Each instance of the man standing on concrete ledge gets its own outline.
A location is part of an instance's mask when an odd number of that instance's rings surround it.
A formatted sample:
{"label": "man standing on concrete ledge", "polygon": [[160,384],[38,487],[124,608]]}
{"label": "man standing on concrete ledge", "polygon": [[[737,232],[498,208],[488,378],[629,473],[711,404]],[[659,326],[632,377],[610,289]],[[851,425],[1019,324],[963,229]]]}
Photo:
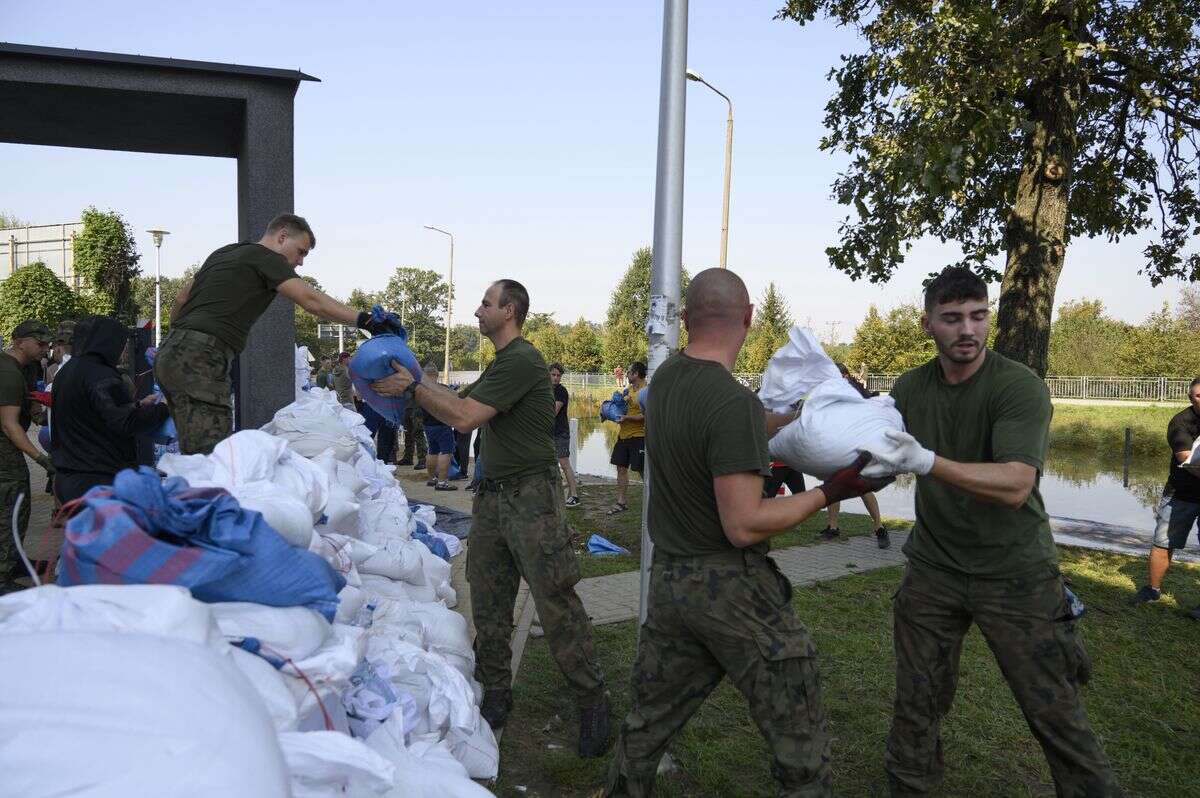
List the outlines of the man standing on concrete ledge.
{"label": "man standing on concrete ledge", "polygon": [[1122,795],[1108,759],[1090,725],[1078,693],[1091,668],[1075,626],[1082,609],[1065,588],[1038,484],[1045,457],[1052,408],[1045,382],[1025,366],[986,348],[990,316],[986,283],[966,268],[947,268],[926,287],[923,328],[936,344],[937,358],[900,376],[891,392],[908,432],[889,431],[893,447],[873,454],[893,472],[916,473],[916,521],[903,551],[910,561],[893,603],[896,680],[894,716],[884,760],[892,795],[926,795],[940,782],[944,769],[939,726],[954,698],[963,640],[972,623],[979,627],[1047,760],[1059,795],[1099,798]]}
{"label": "man standing on concrete ledge", "polygon": [[682,315],[689,337],[688,346],[657,368],[645,415],[649,469],[648,528],[654,547],[647,611],[632,675],[632,707],[621,728],[605,795],[642,797],[652,794],[659,762],[671,740],[726,675],[749,702],[751,715],[773,753],[772,772],[783,796],[831,796],[830,747],[820,693],[815,648],[806,628],[794,615],[791,584],[767,554],[770,536],[786,531],[831,503],[877,489],[887,482],[863,479],[859,473],[870,457],[866,454],[817,489],[768,501],[763,495],[763,476],[771,473],[767,439],[795,416],[765,413],[759,398],[735,380],[731,372],[751,323],[753,310],[744,282],[728,269],[710,269],[697,274],[688,287]]}
{"label": "man standing on concrete ledge", "polygon": [[170,330],[156,357],[155,376],[164,394],[178,433],[182,454],[207,453],[232,431],[232,417],[230,368],[234,357],[244,349],[249,330],[279,293],[320,318],[358,326],[375,334],[400,326],[393,313],[358,311],[331,298],[298,276],[295,270],[315,246],[315,236],[305,219],[292,214],[281,214],[272,220],[258,242],[226,245],[211,254],[191,281],[182,288],[170,315]]}
{"label": "man standing on concrete ledge", "polygon": [[503,727],[512,705],[511,642],[515,601],[521,577],[528,583],[551,652],[575,694],[581,715],[578,750],[582,757],[600,756],[606,748],[609,734],[609,708],[604,679],[594,652],[591,623],[573,586],[581,579],[560,492],[553,435],[554,400],[547,366],[539,351],[520,335],[529,307],[528,292],[519,282],[503,278],[489,287],[475,313],[481,333],[494,343],[497,356],[463,397],[428,379],[415,384],[410,372],[393,362],[396,373],[371,386],[382,395],[410,394],[419,405],[460,432],[482,427],[483,478],[473,501],[473,521],[468,546],[467,572],[475,631],[476,678],[486,690],[480,712],[493,728]]}

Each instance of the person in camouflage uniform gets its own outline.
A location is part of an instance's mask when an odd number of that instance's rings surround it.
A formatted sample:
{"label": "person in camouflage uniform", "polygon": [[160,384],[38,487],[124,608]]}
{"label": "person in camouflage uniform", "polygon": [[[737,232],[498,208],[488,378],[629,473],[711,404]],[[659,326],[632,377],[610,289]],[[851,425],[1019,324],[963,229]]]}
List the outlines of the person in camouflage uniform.
{"label": "person in camouflage uniform", "polygon": [[817,489],[769,500],[763,497],[763,476],[771,474],[767,435],[793,419],[793,415],[767,414],[758,398],[734,379],[731,371],[749,329],[753,311],[744,282],[728,269],[707,269],[689,284],[683,315],[690,339],[687,348],[667,359],[655,372],[645,411],[648,470],[648,528],[654,545],[646,614],[631,678],[633,705],[622,726],[604,795],[642,797],[653,793],[658,765],[671,740],[726,676],[748,701],[751,715],[773,754],[772,773],[783,796],[827,796],[831,793],[830,750],[814,643],[792,608],[792,585],[767,554],[769,537],[789,529],[831,503],[877,488],[880,483],[860,478],[865,456]]}
{"label": "person in camouflage uniform", "polygon": [[258,242],[233,244],[218,249],[209,256],[194,277],[180,291],[170,314],[170,329],[157,354],[154,367],[156,379],[163,392],[176,427],[181,453],[211,453],[215,445],[233,431],[230,368],[234,357],[244,349],[250,329],[278,294],[323,319],[356,325],[373,333],[389,331],[399,326],[398,318],[379,309],[375,312],[359,311],[330,298],[295,273],[315,244],[315,236],[304,218],[291,214],[281,214],[270,222]]}
{"label": "person in camouflage uniform", "polygon": [[413,470],[420,470],[426,467],[427,449],[427,443],[424,431],[424,415],[410,403],[405,409],[403,417],[404,447],[402,457],[396,465],[413,465],[414,447],[417,456],[417,460]]}
{"label": "person in camouflage uniform", "polygon": [[371,386],[381,395],[412,395],[418,405],[460,432],[482,427],[483,480],[475,496],[467,556],[467,571],[475,629],[476,677],[485,690],[481,713],[493,728],[503,727],[511,707],[511,642],[515,601],[521,577],[527,582],[552,653],[575,696],[580,712],[579,755],[600,756],[608,745],[609,707],[604,678],[595,655],[590,621],[574,588],[580,577],[557,477],[557,460],[552,436],[554,403],[547,365],[539,352],[519,334],[530,305],[526,289],[514,280],[500,280],[489,287],[476,313],[481,333],[494,342],[497,355],[477,382],[459,394],[428,379],[414,383],[414,376],[402,369]]}
{"label": "person in camouflage uniform", "polygon": [[1092,669],[1076,627],[1081,608],[1064,585],[1038,483],[1045,456],[1052,409],[1045,383],[1026,367],[987,349],[989,310],[986,284],[966,268],[948,268],[926,287],[923,326],[937,345],[937,358],[900,376],[891,393],[908,432],[889,431],[891,446],[873,454],[894,472],[916,473],[916,523],[903,549],[910,562],[893,602],[896,685],[894,716],[884,760],[892,796],[928,794],[945,772],[939,723],[950,709],[957,686],[962,641],[973,622],[980,629],[1047,760],[1059,796],[1105,798],[1122,794],[1103,748],[1091,728],[1079,694]]}
{"label": "person in camouflage uniform", "polygon": [[0,595],[21,588],[15,580],[25,574],[14,541],[12,524],[18,498],[23,496],[17,520],[17,535],[24,540],[28,527],[32,497],[26,456],[38,462],[51,477],[55,470],[48,456],[37,449],[27,436],[32,417],[30,368],[46,355],[51,337],[49,329],[39,322],[30,320],[21,323],[13,330],[9,347],[0,354],[0,446]]}

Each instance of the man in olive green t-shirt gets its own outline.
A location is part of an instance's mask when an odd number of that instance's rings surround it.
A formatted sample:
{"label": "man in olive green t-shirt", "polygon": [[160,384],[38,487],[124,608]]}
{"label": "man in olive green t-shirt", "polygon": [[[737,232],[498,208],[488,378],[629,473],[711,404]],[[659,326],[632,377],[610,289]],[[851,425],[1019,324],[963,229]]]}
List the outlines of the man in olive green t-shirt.
{"label": "man in olive green t-shirt", "polygon": [[271,221],[259,242],[230,244],[214,251],[180,292],[170,313],[170,330],[155,359],[155,375],[165,397],[176,427],[182,454],[210,453],[215,445],[232,432],[232,416],[230,368],[234,357],[244,349],[250,328],[279,294],[320,318],[356,325],[375,334],[399,326],[398,318],[381,310],[360,312],[329,297],[302,278],[295,271],[315,245],[315,236],[304,218],[291,214],[281,214]]}
{"label": "man in olive green t-shirt", "polygon": [[408,370],[393,362],[396,373],[371,385],[380,395],[411,395],[418,405],[461,433],[481,428],[483,477],[473,501],[473,520],[468,546],[467,574],[475,629],[476,678],[486,690],[480,712],[494,729],[503,726],[511,707],[511,637],[515,599],[522,576],[528,584],[549,646],[580,707],[579,755],[589,757],[602,755],[609,736],[609,708],[604,679],[593,646],[591,623],[574,588],[580,576],[559,487],[556,452],[553,439],[554,402],[547,364],[538,350],[520,335],[529,306],[528,292],[519,282],[505,279],[490,285],[475,313],[481,333],[495,344],[496,355],[479,380],[459,395],[433,381],[415,382]]}
{"label": "man in olive green t-shirt", "polygon": [[888,433],[895,448],[873,454],[894,471],[916,473],[916,522],[904,550],[910,562],[894,601],[894,643],[897,666],[894,716],[884,761],[893,795],[924,795],[940,782],[944,769],[939,725],[954,697],[963,638],[973,622],[980,628],[1048,761],[1059,796],[1117,796],[1121,793],[1108,760],[1089,723],[1079,697],[1079,686],[1087,681],[1091,666],[1075,628],[1076,613],[1065,590],[1039,485],[1052,409],[1046,384],[1028,368],[986,348],[990,315],[985,283],[966,268],[948,268],[926,287],[923,327],[937,345],[937,358],[900,376],[891,392],[908,431]]}
{"label": "man in olive green t-shirt", "polygon": [[620,730],[605,796],[650,796],[659,762],[672,739],[726,675],[748,701],[751,715],[773,753],[772,771],[782,796],[827,796],[831,794],[830,745],[821,698],[815,645],[792,609],[792,585],[767,555],[770,537],[794,526],[831,503],[884,485],[858,476],[866,457],[839,472],[820,488],[773,500],[763,499],[763,475],[771,473],[767,437],[793,419],[793,415],[766,414],[758,398],[734,379],[731,372],[749,328],[753,310],[744,282],[728,269],[709,269],[698,274],[689,285],[682,315],[690,338],[685,350],[667,359],[655,372],[645,414],[648,464],[648,528],[654,547],[647,611],[632,675],[632,707]]}

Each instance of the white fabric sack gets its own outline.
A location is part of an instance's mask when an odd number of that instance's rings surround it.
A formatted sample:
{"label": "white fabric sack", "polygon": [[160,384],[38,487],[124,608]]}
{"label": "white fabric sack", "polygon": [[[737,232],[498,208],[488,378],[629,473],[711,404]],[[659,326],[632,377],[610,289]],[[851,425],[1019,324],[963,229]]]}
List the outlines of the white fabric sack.
{"label": "white fabric sack", "polygon": [[359,476],[367,485],[364,497],[373,499],[379,497],[384,490],[396,486],[397,482],[390,467],[364,451],[359,456],[354,465]]}
{"label": "white fabric sack", "polygon": [[345,683],[365,653],[367,642],[366,629],[350,625],[336,623],[331,626],[332,632],[329,637],[318,649],[308,656],[285,665],[282,670],[286,674],[297,676],[302,673],[315,684]]}
{"label": "white fabric sack", "polygon": [[289,448],[305,457],[312,458],[328,450],[338,459],[349,461],[360,451],[360,443],[336,415],[302,400],[280,410],[262,429],[285,440]]}
{"label": "white fabric sack", "polygon": [[397,487],[383,490],[378,498],[365,501],[360,505],[358,530],[360,539],[382,546],[389,540],[409,540],[415,527],[415,522],[404,495]]}
{"label": "white fabric sack", "polygon": [[233,487],[230,491],[242,508],[259,512],[268,525],[282,536],[290,545],[305,549],[311,540],[314,520],[309,506],[294,494],[285,493],[275,482],[261,481]]}
{"label": "white fabric sack", "polygon": [[272,481],[285,493],[305,502],[311,512],[314,523],[322,515],[328,498],[329,480],[325,472],[307,459],[290,451],[286,451],[283,456],[277,463]]}
{"label": "white fabric sack", "polygon": [[[887,429],[904,430],[903,421],[891,397],[865,398],[841,376],[816,386],[804,403],[799,418],[781,429],[769,442],[769,454],[797,470],[825,480],[840,469],[850,466],[861,452],[882,451],[891,446],[883,434]],[[864,476],[875,477],[891,475],[881,463],[871,463],[863,471]]]}
{"label": "white fabric sack", "polygon": [[369,574],[361,574],[362,587],[368,593],[385,599],[404,600],[415,602],[437,602],[437,592],[434,586],[427,584],[415,585],[403,582],[395,581],[386,577]]}
{"label": "white fabric sack", "polygon": [[347,585],[338,593],[339,601],[335,616],[335,622],[343,624],[353,624],[357,617],[359,611],[366,602],[367,597],[365,592],[359,587]]}
{"label": "white fabric sack", "polygon": [[417,543],[409,540],[391,539],[358,564],[360,574],[372,574],[411,584],[419,584],[425,581],[423,566],[424,561]]}
{"label": "white fabric sack", "polygon": [[488,798],[493,794],[471,780],[462,764],[455,759],[444,741],[415,740],[407,746],[398,716],[394,715],[367,739],[366,744],[396,766],[396,787],[388,794],[388,798]]}
{"label": "white fabric sack", "polygon": [[135,633],[52,631],[5,635],[0,648],[0,679],[8,686],[0,715],[1,763],[0,796],[7,798],[48,798],[52,796],[191,798],[286,798],[290,795],[287,772],[274,727],[259,697],[228,654],[185,640]]}
{"label": "white fabric sack", "polygon": [[431,527],[427,530],[429,535],[442,541],[446,546],[448,554],[452,558],[461,553],[463,547],[460,539],[455,536],[448,533],[443,532]]}
{"label": "white fabric sack", "polygon": [[431,505],[425,504],[421,504],[413,511],[413,515],[416,520],[425,524],[427,528],[432,529],[436,523],[436,513],[435,508]]}
{"label": "white fabric sack", "polygon": [[397,686],[410,692],[419,700],[424,685],[421,677],[428,681],[428,714],[431,731],[445,732],[452,728],[458,728],[469,733],[475,732],[477,710],[474,688],[460,672],[438,655],[403,641],[388,638],[376,634],[369,638],[367,657],[373,662],[382,662],[391,668],[393,675],[392,680]]}
{"label": "white fabric sack", "polygon": [[340,694],[345,685],[332,683],[310,687],[302,679],[281,674],[298,707],[298,722],[295,731],[325,731],[330,729],[326,724],[327,715],[332,729],[350,735],[349,719],[341,702]]}
{"label": "white fabric sack", "polygon": [[290,775],[292,798],[330,798],[348,796],[355,798],[387,794],[394,784],[396,775],[396,766],[374,750],[359,741],[338,732],[318,731],[314,732],[287,732],[279,735],[279,742]]}
{"label": "white fabric sack", "polygon": [[227,639],[239,641],[246,638],[257,638],[266,649],[265,653],[297,661],[303,660],[316,652],[331,635],[332,628],[329,622],[317,612],[301,606],[275,607],[246,602],[220,602],[209,605],[218,626]]}
{"label": "white fabric sack", "polygon": [[829,380],[842,379],[836,364],[828,357],[811,330],[796,325],[789,332],[789,341],[773,354],[762,377],[759,396],[766,409],[776,412],[788,412],[799,401],[821,384]]}
{"label": "white fabric sack", "polygon": [[446,737],[452,754],[466,769],[470,777],[476,779],[494,779],[498,773],[499,754],[498,747],[493,731],[485,719],[478,715],[476,731],[468,733],[456,728],[450,730]]}
{"label": "white fabric sack", "polygon": [[257,693],[277,732],[294,731],[298,724],[298,708],[296,700],[281,674],[269,663],[261,657],[230,645],[229,649],[235,664]]}
{"label": "white fabric sack", "polygon": [[210,458],[213,465],[213,480],[226,488],[261,481],[270,481],[275,473],[275,467],[286,451],[287,442],[259,430],[243,430],[235,433],[217,443]]}
{"label": "white fabric sack", "polygon": [[156,468],[169,476],[178,476],[184,478],[191,487],[208,487],[216,484],[213,480],[214,465],[208,456],[200,454],[186,455],[171,453],[166,453],[158,461]]}
{"label": "white fabric sack", "polygon": [[326,522],[322,527],[328,530],[357,537],[359,505],[354,494],[349,488],[337,483],[331,483],[329,489],[329,497],[325,508]]}
{"label": "white fabric sack", "polygon": [[0,598],[0,637],[26,632],[131,632],[169,637],[210,647],[221,652],[228,646],[213,618],[210,605],[196,601],[186,588],[173,585],[84,585],[66,588],[48,584],[40,587],[14,592]]}

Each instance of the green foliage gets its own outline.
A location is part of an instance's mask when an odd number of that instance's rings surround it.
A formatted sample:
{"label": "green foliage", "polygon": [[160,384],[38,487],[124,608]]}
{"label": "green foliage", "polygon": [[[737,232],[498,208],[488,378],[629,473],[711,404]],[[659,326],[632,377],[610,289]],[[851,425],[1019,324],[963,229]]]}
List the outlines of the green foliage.
{"label": "green foliage", "polygon": [[787,304],[771,281],[764,292],[762,299],[758,305],[752,325],[735,365],[735,371],[743,373],[760,373],[764,371],[769,360],[776,350],[787,342],[792,321]]}
{"label": "green foliage", "polygon": [[481,337],[477,325],[457,324],[451,328],[451,369],[456,370],[479,370],[479,343]]}
{"label": "green foliage", "polygon": [[[181,289],[195,274],[199,269],[199,264],[192,264],[181,277],[162,276],[161,281],[161,311],[164,337],[169,327],[169,316]],[[154,316],[155,283],[153,275],[133,277],[130,289],[136,317],[153,320]]]}
{"label": "green foliage", "polygon": [[905,303],[892,309],[883,317],[873,303],[869,308],[867,315],[856,331],[850,350],[848,366],[853,370],[864,362],[871,373],[900,373],[929,361],[936,355],[936,347],[932,339],[927,336],[920,324],[922,309],[915,304]]}
{"label": "green foliage", "polygon": [[1116,350],[1116,364],[1119,373],[1124,376],[1155,377],[1160,376],[1187,378],[1200,374],[1200,333],[1190,329],[1184,320],[1173,315],[1165,303],[1161,310],[1153,314],[1143,323],[1130,329],[1122,338]]}
{"label": "green foliage", "polygon": [[[606,318],[606,327],[611,329],[623,318],[628,319],[644,338],[649,313],[652,257],[650,247],[642,247],[635,252],[629,267],[613,292]],[[681,274],[681,297],[685,294],[690,280],[685,268]]]}
{"label": "green foliage", "polygon": [[75,273],[82,279],[80,294],[89,312],[102,315],[113,315],[126,324],[132,324],[136,321],[137,308],[133,300],[131,281],[141,272],[138,265],[140,259],[131,229],[120,214],[112,211],[102,212],[90,206],[82,213],[83,229],[75,238],[73,248]]}
{"label": "green foliage", "polygon": [[603,361],[603,345],[599,331],[596,325],[582,318],[570,327],[565,336],[563,355],[561,359],[566,369],[572,372],[595,373],[600,371]]}
{"label": "green foliage", "polygon": [[523,329],[523,336],[540,351],[547,363],[564,361],[566,353],[566,336],[567,328],[556,323],[553,319],[553,313],[532,313],[527,316]]}
{"label": "green foliage", "polygon": [[[318,334],[318,325],[323,322],[313,314],[305,310],[297,304],[294,308],[295,341],[297,346],[306,346],[313,357],[318,363],[322,357],[336,355],[337,339],[319,339]],[[314,277],[306,275],[300,277],[317,290],[323,290],[320,284]],[[347,337],[347,349],[352,350],[356,336],[351,335]]]}
{"label": "green foliage", "polygon": [[13,330],[19,323],[28,319],[35,319],[44,323],[53,331],[62,320],[77,318],[86,313],[73,292],[41,262],[35,262],[19,269],[0,283],[0,336],[7,340]]}
{"label": "green foliage", "polygon": [[627,317],[621,316],[617,321],[606,328],[603,347],[603,367],[607,372],[618,366],[626,368],[635,361],[646,362],[648,342],[644,331],[635,327],[633,322]]}
{"label": "green foliage", "polygon": [[1058,310],[1058,317],[1052,326],[1049,350],[1049,375],[1105,375],[1114,373],[1114,355],[1128,334],[1129,326],[1105,315],[1102,301],[1086,299],[1064,303]]}
{"label": "green foliage", "polygon": [[[421,363],[433,361],[441,366],[445,350],[445,318],[447,286],[440,274],[433,270],[410,267],[397,267],[383,292],[377,295],[359,294],[351,298],[360,302],[373,297],[389,310],[401,315],[409,332],[409,345]],[[363,309],[369,308],[369,304],[364,304]]]}
{"label": "green foliage", "polygon": [[28,226],[29,223],[12,214],[5,211],[0,211],[0,229],[4,229],[11,228]]}

